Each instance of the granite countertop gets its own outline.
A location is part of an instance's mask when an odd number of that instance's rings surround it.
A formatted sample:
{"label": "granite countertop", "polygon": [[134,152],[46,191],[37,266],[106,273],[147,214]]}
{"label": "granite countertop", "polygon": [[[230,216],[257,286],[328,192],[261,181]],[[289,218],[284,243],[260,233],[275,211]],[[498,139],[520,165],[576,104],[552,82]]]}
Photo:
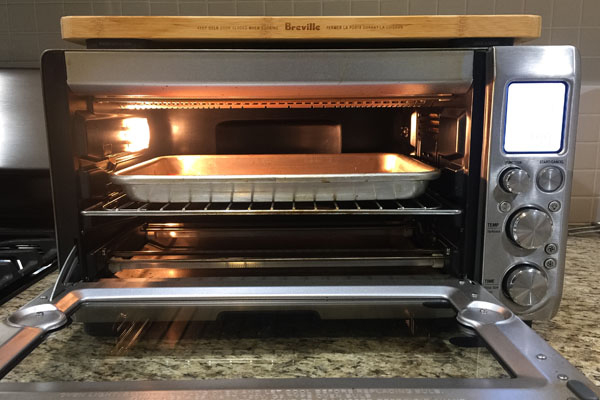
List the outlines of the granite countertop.
{"label": "granite countertop", "polygon": [[[484,347],[452,346],[450,337],[455,334],[449,330],[435,338],[414,334],[415,327],[409,327],[413,335],[403,337],[377,334],[377,330],[357,325],[357,329],[366,331],[359,337],[321,337],[313,332],[305,337],[287,337],[277,338],[245,337],[223,338],[220,333],[206,335],[200,341],[196,336],[188,341],[190,333],[208,329],[207,325],[155,325],[149,330],[143,321],[127,326],[126,333],[130,336],[113,337],[89,336],[83,324],[75,323],[51,336],[27,357],[4,378],[4,382],[23,382],[65,380],[69,381],[224,378],[245,377],[401,376],[414,377],[500,377],[506,374]],[[562,303],[558,313],[552,321],[535,322],[533,328],[567,359],[584,373],[591,381],[600,386],[600,315],[594,311],[600,302],[600,293],[595,289],[600,272],[599,236],[593,238],[585,237],[569,237],[567,252],[567,269]],[[0,313],[2,319],[51,285],[57,274],[52,274],[2,306]],[[129,346],[142,330],[147,337]],[[153,338],[153,331],[159,331],[158,336]],[[395,327],[401,331],[407,327]]]}
{"label": "granite countertop", "polygon": [[587,376],[595,385],[600,386],[600,315],[597,311],[600,301],[599,281],[600,277],[600,234],[593,237],[569,237],[567,247],[567,256],[565,278],[562,301],[558,313],[551,321],[534,322],[533,329],[551,344],[550,345]]}

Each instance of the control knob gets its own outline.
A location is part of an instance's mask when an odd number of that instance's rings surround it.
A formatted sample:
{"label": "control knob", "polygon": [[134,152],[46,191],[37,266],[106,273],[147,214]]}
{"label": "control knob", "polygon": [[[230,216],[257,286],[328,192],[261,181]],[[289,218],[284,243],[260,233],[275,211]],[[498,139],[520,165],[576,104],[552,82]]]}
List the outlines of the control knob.
{"label": "control knob", "polygon": [[510,219],[507,231],[509,238],[522,248],[527,249],[536,249],[542,246],[549,240],[552,233],[553,225],[551,217],[544,211],[534,208],[522,208],[513,214],[512,218]]}
{"label": "control knob", "polygon": [[540,189],[545,192],[553,192],[559,189],[563,182],[564,178],[562,170],[560,168],[552,166],[543,168],[538,174],[537,179],[537,184]]}
{"label": "control knob", "polygon": [[509,273],[504,282],[506,294],[513,302],[521,306],[530,307],[540,302],[544,297],[548,289],[548,282],[546,276],[538,269],[533,266],[524,264],[516,267]]}
{"label": "control knob", "polygon": [[509,193],[516,194],[520,194],[528,190],[530,186],[530,177],[528,173],[524,170],[518,167],[510,167],[501,172],[499,180],[500,186],[503,190]]}

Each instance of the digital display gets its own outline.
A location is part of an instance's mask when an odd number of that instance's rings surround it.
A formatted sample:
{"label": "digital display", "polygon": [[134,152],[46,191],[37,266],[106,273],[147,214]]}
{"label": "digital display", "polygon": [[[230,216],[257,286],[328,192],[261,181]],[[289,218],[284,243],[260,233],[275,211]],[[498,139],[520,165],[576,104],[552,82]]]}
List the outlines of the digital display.
{"label": "digital display", "polygon": [[510,153],[557,153],[561,151],[563,146],[563,136],[567,85],[563,82],[520,82],[509,84],[507,98],[504,143],[504,151]]}

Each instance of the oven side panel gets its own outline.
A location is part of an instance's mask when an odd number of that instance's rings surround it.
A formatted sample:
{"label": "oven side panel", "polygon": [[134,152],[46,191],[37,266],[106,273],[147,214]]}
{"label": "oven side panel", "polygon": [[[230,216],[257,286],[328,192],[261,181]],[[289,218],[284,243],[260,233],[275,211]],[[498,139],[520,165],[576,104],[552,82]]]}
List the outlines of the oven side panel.
{"label": "oven side panel", "polygon": [[46,51],[42,56],[42,79],[46,125],[54,207],[54,214],[58,252],[59,265],[63,265],[68,253],[75,244],[79,235],[78,223],[79,219],[77,183],[73,144],[71,132],[70,115],[71,97],[68,88],[64,52],[58,50]]}

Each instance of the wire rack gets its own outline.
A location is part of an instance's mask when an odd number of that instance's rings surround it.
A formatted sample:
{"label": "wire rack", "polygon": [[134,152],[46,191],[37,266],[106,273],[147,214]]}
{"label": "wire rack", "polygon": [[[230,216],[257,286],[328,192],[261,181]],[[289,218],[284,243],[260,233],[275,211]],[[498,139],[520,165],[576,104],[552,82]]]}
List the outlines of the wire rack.
{"label": "wire rack", "polygon": [[398,200],[342,201],[268,202],[202,202],[174,203],[147,203],[134,201],[128,198],[126,194],[118,193],[111,196],[104,201],[96,204],[82,211],[83,216],[171,216],[194,215],[239,215],[280,214],[286,215],[297,214],[357,214],[372,215],[381,214],[404,215],[458,215],[462,213],[461,209],[446,206],[440,201],[428,194],[416,199]]}

